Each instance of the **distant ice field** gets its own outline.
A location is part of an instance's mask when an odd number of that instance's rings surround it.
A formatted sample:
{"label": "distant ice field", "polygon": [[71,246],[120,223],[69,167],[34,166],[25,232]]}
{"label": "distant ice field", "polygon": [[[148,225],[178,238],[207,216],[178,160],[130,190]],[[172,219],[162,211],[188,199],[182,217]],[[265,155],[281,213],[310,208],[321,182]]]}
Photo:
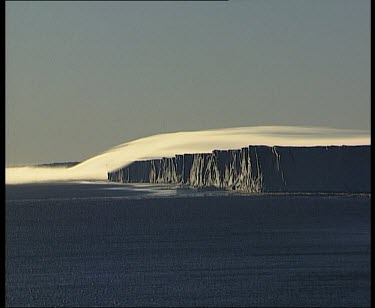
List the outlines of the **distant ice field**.
{"label": "distant ice field", "polygon": [[6,168],[6,184],[12,184],[63,181],[72,181],[93,180],[102,181],[106,180],[108,172],[127,165],[137,160],[141,160],[165,157],[171,157],[177,154],[198,153],[208,153],[214,150],[237,149],[251,145],[284,146],[316,146],[339,145],[370,145],[370,136],[368,132],[358,130],[338,129],[315,127],[278,126],[259,126],[257,127],[245,127],[209,130],[203,131],[180,132],[156,135],[136,140],[116,146],[77,165],[69,168],[30,167],[18,167]]}

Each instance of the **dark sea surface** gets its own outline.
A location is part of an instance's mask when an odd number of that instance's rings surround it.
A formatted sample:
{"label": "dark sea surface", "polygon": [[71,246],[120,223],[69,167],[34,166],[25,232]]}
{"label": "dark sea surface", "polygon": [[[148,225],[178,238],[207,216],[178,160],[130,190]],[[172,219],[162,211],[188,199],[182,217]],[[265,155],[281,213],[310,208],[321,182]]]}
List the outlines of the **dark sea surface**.
{"label": "dark sea surface", "polygon": [[6,306],[116,307],[133,306],[181,306],[312,307],[370,307],[370,195],[275,195],[253,196],[180,190],[167,186],[131,185],[96,183],[6,185]]}

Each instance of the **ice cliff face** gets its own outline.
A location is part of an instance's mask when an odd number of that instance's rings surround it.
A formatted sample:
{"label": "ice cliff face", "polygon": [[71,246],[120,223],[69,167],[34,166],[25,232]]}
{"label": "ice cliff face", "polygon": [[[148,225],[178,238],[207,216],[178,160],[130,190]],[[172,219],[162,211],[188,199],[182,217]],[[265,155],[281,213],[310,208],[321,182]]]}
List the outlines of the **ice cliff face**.
{"label": "ice cliff face", "polygon": [[370,192],[370,146],[318,146],[312,147],[250,146],[239,150],[216,150],[211,153],[203,154],[190,154],[178,155],[174,157],[141,161],[136,161],[127,166],[108,173],[108,181],[128,183],[171,183],[185,185],[198,188],[211,187],[222,189],[243,191],[255,193],[266,192]]}

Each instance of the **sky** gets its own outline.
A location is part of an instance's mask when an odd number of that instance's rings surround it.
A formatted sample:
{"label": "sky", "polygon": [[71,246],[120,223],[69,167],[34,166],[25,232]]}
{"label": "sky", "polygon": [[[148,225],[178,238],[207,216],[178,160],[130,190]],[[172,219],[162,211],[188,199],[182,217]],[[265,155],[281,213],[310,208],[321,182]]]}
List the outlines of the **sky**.
{"label": "sky", "polygon": [[282,125],[317,126],[370,131],[370,0],[230,0],[232,1],[150,2],[91,1],[83,2],[6,2],[6,166],[69,161],[81,161],[122,143],[160,133],[252,126]]}

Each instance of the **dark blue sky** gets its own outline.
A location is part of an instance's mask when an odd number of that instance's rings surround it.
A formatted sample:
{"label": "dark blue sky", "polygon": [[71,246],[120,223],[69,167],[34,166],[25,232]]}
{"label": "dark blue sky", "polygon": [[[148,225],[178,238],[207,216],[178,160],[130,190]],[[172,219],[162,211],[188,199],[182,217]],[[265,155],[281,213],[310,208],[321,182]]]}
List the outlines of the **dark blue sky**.
{"label": "dark blue sky", "polygon": [[6,164],[36,163],[58,161],[82,160],[123,142],[158,133],[242,126],[271,125],[301,125],[370,130],[370,0],[256,0],[226,2],[6,2]]}

